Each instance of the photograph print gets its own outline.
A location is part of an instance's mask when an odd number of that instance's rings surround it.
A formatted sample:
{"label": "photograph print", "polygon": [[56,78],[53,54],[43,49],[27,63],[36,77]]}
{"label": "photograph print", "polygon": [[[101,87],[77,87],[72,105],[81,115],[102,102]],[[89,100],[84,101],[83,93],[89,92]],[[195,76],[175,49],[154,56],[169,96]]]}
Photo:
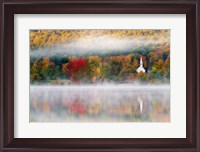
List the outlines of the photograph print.
{"label": "photograph print", "polygon": [[170,30],[166,29],[118,29],[120,30],[105,29],[97,30],[99,29],[71,30],[66,29],[60,30],[47,30],[33,29],[29,31],[30,39],[30,109],[29,121],[34,123],[37,122],[64,122],[69,123],[80,122],[104,122],[108,123],[115,122],[170,122]]}

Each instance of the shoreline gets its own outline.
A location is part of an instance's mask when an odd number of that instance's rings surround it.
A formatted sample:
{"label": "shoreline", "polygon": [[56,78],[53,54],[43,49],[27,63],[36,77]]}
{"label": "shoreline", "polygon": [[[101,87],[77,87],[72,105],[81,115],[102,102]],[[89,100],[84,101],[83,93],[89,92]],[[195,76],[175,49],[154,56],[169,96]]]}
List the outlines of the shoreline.
{"label": "shoreline", "polygon": [[139,85],[123,84],[109,84],[105,85],[30,85],[30,89],[43,89],[41,88],[50,89],[93,89],[91,88],[98,89],[133,89],[137,90],[142,89],[169,89],[171,88],[170,84],[156,85]]}

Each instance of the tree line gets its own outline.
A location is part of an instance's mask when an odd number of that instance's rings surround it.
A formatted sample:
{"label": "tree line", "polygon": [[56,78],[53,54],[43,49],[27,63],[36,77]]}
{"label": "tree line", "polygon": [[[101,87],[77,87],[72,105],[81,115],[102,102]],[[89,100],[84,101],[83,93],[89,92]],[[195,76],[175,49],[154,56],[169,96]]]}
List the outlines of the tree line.
{"label": "tree line", "polygon": [[[47,82],[53,80],[69,80],[69,82],[86,83],[94,83],[107,81],[114,82],[122,82],[139,80],[142,81],[149,81],[153,82],[158,81],[168,81],[170,78],[170,51],[155,50],[142,55],[140,52],[131,53],[124,55],[118,55],[112,56],[114,55],[101,56],[97,55],[87,56],[59,56],[35,58],[31,58],[30,69],[30,78],[32,83],[37,82]],[[139,66],[140,58],[141,56],[143,61],[143,66],[147,72],[145,73],[141,72],[137,74],[136,70]]]}

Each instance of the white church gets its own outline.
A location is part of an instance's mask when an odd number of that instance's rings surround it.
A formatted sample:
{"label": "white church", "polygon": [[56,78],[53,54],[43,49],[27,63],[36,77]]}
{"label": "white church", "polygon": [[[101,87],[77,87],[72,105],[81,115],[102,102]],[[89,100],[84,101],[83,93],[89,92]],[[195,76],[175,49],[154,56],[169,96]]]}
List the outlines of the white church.
{"label": "white church", "polygon": [[145,73],[145,68],[144,70],[142,58],[141,56],[140,61],[140,66],[136,69],[138,70],[136,70],[138,74],[141,72]]}

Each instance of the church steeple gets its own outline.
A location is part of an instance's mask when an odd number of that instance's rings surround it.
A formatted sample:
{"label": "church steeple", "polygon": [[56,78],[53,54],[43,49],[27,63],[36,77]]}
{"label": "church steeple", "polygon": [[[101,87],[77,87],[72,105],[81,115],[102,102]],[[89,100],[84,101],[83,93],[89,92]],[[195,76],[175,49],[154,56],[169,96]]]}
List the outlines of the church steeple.
{"label": "church steeple", "polygon": [[143,68],[143,64],[142,57],[140,57],[140,65],[136,71],[137,71],[137,73],[143,72],[144,73],[145,73],[145,69]]}
{"label": "church steeple", "polygon": [[143,64],[142,57],[140,57],[140,66],[144,67],[143,66]]}

